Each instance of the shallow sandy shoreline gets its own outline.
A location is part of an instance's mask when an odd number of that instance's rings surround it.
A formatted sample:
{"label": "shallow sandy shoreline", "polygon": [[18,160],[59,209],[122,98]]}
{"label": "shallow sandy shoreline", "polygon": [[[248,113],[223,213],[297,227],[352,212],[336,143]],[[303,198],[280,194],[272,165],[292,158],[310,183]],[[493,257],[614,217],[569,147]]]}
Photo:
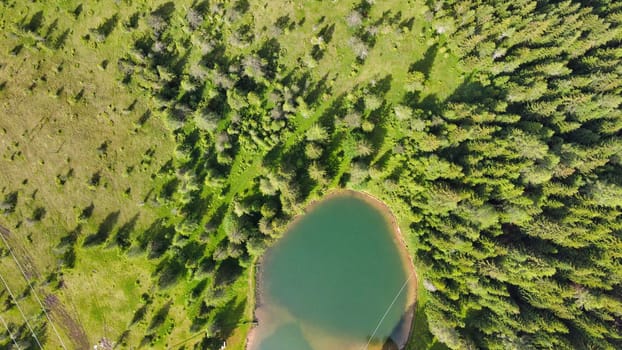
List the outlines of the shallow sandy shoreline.
{"label": "shallow sandy shoreline", "polygon": [[[406,271],[407,276],[412,280],[408,283],[407,296],[407,313],[403,321],[405,324],[401,327],[407,327],[408,331],[405,339],[398,339],[402,346],[407,344],[412,332],[415,313],[416,308],[418,279],[414,264],[407,249],[407,245],[403,236],[396,217],[387,205],[379,199],[367,192],[348,189],[336,189],[330,191],[321,198],[312,201],[303,209],[303,213],[296,215],[287,226],[283,234],[287,234],[298,222],[305,214],[311,211],[318,205],[327,200],[337,197],[349,196],[358,198],[378,209],[382,214],[391,229],[393,239],[398,249],[402,263]],[[250,280],[254,281],[254,285],[249,286],[253,289],[255,305],[252,305],[252,313],[253,321],[258,321],[250,329],[247,335],[244,349],[251,349],[254,343],[256,330],[257,326],[260,321],[256,312],[258,307],[260,307],[262,298],[259,284],[261,280],[261,267],[265,255],[265,251],[260,258],[258,258],[253,267],[253,276]]]}

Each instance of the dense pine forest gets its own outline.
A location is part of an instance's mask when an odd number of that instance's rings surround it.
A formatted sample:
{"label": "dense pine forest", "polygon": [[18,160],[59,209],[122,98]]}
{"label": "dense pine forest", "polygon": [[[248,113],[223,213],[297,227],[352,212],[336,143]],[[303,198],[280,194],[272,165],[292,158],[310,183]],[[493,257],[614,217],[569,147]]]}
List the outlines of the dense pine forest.
{"label": "dense pine forest", "polygon": [[153,348],[218,349],[225,341],[230,349],[242,349],[253,320],[254,263],[308,204],[335,188],[362,190],[381,198],[395,212],[418,272],[420,288],[414,329],[408,349],[622,349],[622,2],[611,0],[577,1],[372,1],[200,0],[188,1],[22,1],[0,0],[0,237],[0,301],[0,347],[9,349],[72,348]]}
{"label": "dense pine forest", "polygon": [[549,3],[527,2],[487,5],[463,2],[439,5],[435,13],[436,27],[451,33],[452,42],[446,45],[460,56],[469,76],[440,108],[439,115],[428,120],[422,130],[412,132],[410,157],[432,160],[433,167],[417,165],[407,167],[409,181],[422,187],[403,184],[408,199],[422,219],[412,226],[419,242],[417,255],[422,265],[430,267],[427,290],[431,291],[426,310],[432,333],[451,348],[532,348],[613,349],[622,347],[621,291],[621,153],[622,149],[621,88],[620,3],[577,3],[567,1]]}

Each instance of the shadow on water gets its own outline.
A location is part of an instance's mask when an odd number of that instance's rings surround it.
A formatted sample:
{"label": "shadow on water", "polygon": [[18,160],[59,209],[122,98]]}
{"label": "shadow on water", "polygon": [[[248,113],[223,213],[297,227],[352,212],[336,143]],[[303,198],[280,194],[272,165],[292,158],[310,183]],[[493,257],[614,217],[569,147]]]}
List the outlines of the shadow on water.
{"label": "shadow on water", "polygon": [[382,349],[383,350],[399,350],[399,348],[397,344],[390,338],[383,344]]}
{"label": "shadow on water", "polygon": [[373,347],[375,350],[382,340],[383,341],[381,350],[406,350],[414,330],[414,320],[416,305],[416,303],[412,303],[406,310],[401,317],[399,321],[386,339],[370,339],[370,345],[375,344]]}
{"label": "shadow on water", "polygon": [[415,311],[416,307],[416,302],[407,307],[407,308],[401,317],[399,321],[384,344],[382,350],[396,349],[395,350],[401,349],[405,349],[411,337],[412,331],[414,324]]}

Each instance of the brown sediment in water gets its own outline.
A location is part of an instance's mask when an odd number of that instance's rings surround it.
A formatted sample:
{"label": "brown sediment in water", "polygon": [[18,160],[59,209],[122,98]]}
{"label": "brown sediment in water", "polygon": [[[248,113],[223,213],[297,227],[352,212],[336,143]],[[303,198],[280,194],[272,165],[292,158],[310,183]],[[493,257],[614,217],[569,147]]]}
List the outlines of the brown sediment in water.
{"label": "brown sediment in water", "polygon": [[[418,278],[415,267],[407,248],[408,246],[403,236],[397,219],[389,207],[379,199],[367,192],[348,189],[336,189],[329,192],[321,198],[311,201],[304,209],[304,213],[295,216],[292,221],[288,224],[283,234],[287,234],[299,221],[303,216],[311,211],[318,205],[333,198],[348,196],[355,197],[364,201],[377,209],[381,213],[390,229],[393,240],[398,250],[402,264],[406,271],[406,275],[409,280],[406,284],[407,288],[405,291],[407,295],[406,305],[408,305],[400,322],[395,328],[394,334],[391,335],[391,339],[396,346],[400,349],[404,349],[410,339],[414,324],[414,319],[416,310]],[[265,251],[260,258],[258,258],[254,265],[254,286],[249,286],[254,289],[253,324],[246,337],[245,350],[253,349],[254,342],[256,341],[256,329],[261,319],[259,310],[263,305],[262,300],[263,298],[260,285],[261,277],[261,266],[266,255]],[[393,338],[395,335],[398,339]]]}

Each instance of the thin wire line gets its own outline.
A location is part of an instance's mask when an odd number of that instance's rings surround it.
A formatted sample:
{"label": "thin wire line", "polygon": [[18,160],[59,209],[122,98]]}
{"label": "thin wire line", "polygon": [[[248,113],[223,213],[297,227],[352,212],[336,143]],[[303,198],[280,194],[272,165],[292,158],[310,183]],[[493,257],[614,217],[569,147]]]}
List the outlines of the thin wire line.
{"label": "thin wire line", "polygon": [[361,349],[366,350],[369,346],[373,339],[376,333],[380,327],[382,323],[397,300],[397,299],[404,289],[415,273],[414,270],[410,275],[409,277],[404,283],[382,316],[373,332],[365,346],[361,347]]}
{"label": "thin wire line", "polygon": [[0,322],[1,320],[8,333],[10,338],[11,338],[17,349],[19,349],[20,348],[6,322],[2,316],[0,314]]}
{"label": "thin wire line", "polygon": [[61,347],[65,350],[67,349],[60,335],[51,318],[45,308],[41,300],[32,286],[29,279],[26,274],[21,264],[17,259],[11,247],[8,243],[3,234],[0,232],[0,237],[4,243],[7,247],[13,259],[17,265],[28,285],[33,295],[39,304],[43,311],[53,330],[60,342]]}
{"label": "thin wire line", "polygon": [[31,332],[40,349],[44,349],[43,348],[38,338],[35,333],[26,316],[19,304],[16,298],[6,282],[2,275],[0,273],[0,279],[3,283],[6,289],[7,290],[14,301],[18,309],[25,321],[27,326]]}

